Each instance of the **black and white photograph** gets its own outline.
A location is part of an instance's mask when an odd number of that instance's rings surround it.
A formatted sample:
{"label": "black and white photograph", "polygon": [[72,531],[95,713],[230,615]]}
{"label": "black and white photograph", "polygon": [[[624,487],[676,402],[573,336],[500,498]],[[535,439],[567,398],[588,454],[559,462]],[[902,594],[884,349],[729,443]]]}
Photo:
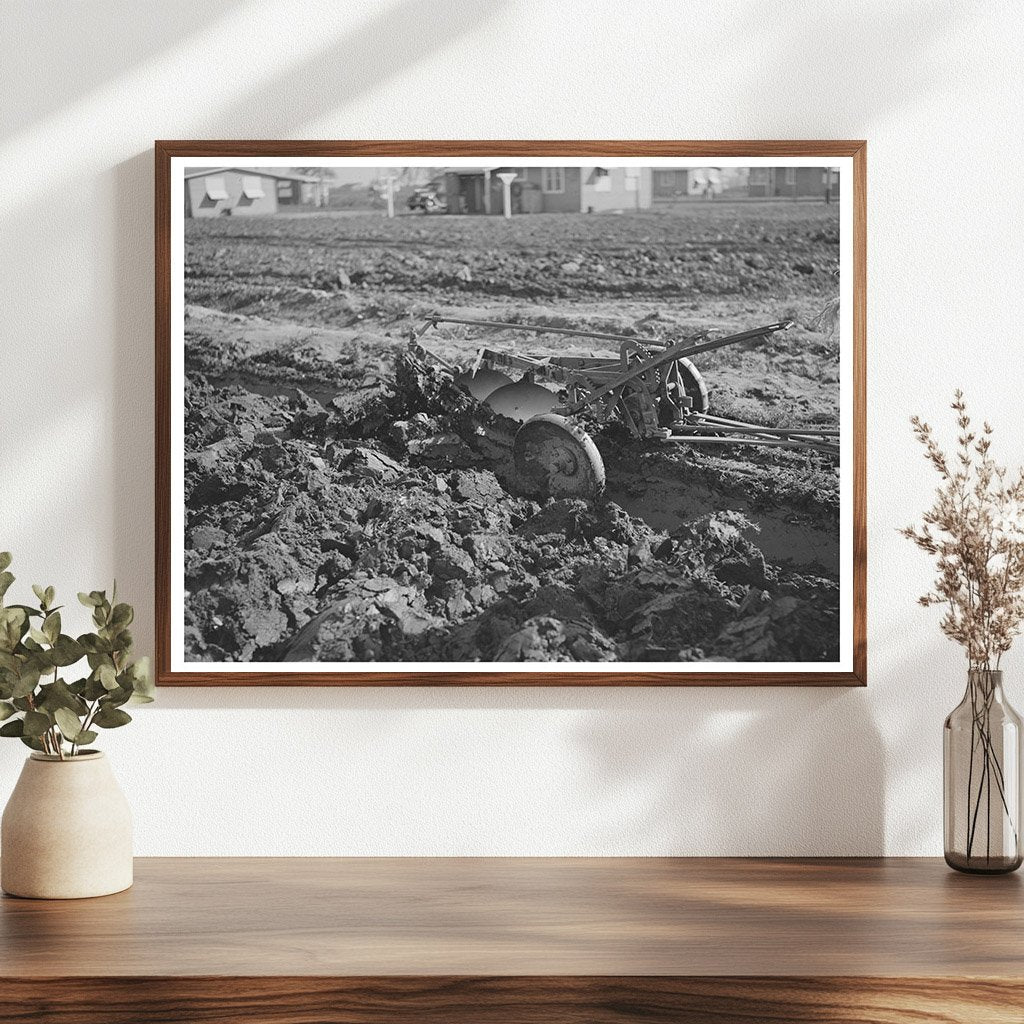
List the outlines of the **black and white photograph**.
{"label": "black and white photograph", "polygon": [[851,161],[846,158],[586,158],[266,158],[204,157],[171,161],[171,647],[175,671],[490,672],[850,672],[853,654]]}

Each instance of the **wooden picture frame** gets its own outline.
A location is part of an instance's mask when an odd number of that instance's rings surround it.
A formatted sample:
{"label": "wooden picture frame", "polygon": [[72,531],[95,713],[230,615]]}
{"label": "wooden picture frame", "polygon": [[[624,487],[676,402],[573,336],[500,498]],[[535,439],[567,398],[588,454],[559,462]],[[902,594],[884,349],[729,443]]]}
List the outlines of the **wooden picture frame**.
{"label": "wooden picture frame", "polygon": [[[406,686],[441,685],[498,686],[720,686],[725,685],[866,686],[866,474],[865,431],[866,361],[866,142],[862,141],[349,141],[224,141],[159,141],[155,143],[156,517],[156,662],[158,685],[292,686],[297,685]],[[649,670],[641,665],[604,669],[588,662],[583,668],[541,666],[541,670],[450,661],[443,668],[373,671],[365,661],[356,669],[323,670],[300,663],[297,668],[265,670],[259,664],[228,671],[201,661],[174,662],[174,642],[184,623],[172,621],[174,580],[184,572],[172,545],[172,419],[179,399],[172,367],[173,316],[184,309],[183,292],[175,297],[171,281],[183,282],[183,272],[176,271],[172,254],[183,240],[174,238],[172,198],[182,199],[181,182],[174,179],[186,161],[208,162],[214,158],[228,168],[259,168],[263,159],[314,165],[328,158],[361,158],[396,167],[404,160],[429,158],[439,166],[470,158],[486,162],[545,160],[598,161],[614,166],[617,160],[694,161],[776,160],[785,165],[812,158],[828,168],[840,163],[844,169],[843,196],[849,196],[849,237],[842,238],[848,272],[846,347],[841,351],[846,384],[843,438],[845,548],[840,552],[843,560],[844,613],[840,623],[845,654],[842,664],[824,669],[746,669],[741,661],[712,667],[706,662],[680,663],[679,670]]]}

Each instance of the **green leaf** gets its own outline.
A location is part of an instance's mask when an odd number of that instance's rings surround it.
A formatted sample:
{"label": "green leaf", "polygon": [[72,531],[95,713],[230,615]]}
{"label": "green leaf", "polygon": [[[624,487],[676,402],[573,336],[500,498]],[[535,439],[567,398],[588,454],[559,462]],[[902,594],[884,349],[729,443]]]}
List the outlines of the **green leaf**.
{"label": "green leaf", "polygon": [[26,630],[28,618],[24,611],[16,606],[0,610],[0,649],[11,653],[21,640]]}
{"label": "green leaf", "polygon": [[2,599],[15,579],[15,577],[10,573],[3,570],[0,574],[0,599]]}
{"label": "green leaf", "polygon": [[55,597],[55,588],[52,586],[47,586],[45,592],[44,591],[45,604],[47,608],[52,608]]}
{"label": "green leaf", "polygon": [[45,588],[37,584],[33,584],[31,589],[39,601],[41,606],[46,607],[46,592]]}
{"label": "green leaf", "polygon": [[47,645],[51,642],[48,636],[39,629],[30,626],[29,633],[30,638],[38,645]]}
{"label": "green leaf", "polygon": [[82,722],[76,714],[67,708],[61,707],[54,712],[54,716],[56,723],[64,737],[72,742],[79,742],[79,736],[82,731]]}
{"label": "green leaf", "polygon": [[45,617],[41,611],[34,607],[21,604],[12,604],[7,606],[9,608],[17,608],[24,612],[27,617],[36,617],[41,619]]}
{"label": "green leaf", "polygon": [[[29,737],[22,735],[20,738],[22,743],[36,751],[45,752],[45,748],[39,738]],[[0,728],[0,734],[2,734],[2,728]]]}
{"label": "green leaf", "polygon": [[82,730],[75,741],[79,746],[93,742],[97,738],[98,734],[97,732],[90,730]]}
{"label": "green leaf", "polygon": [[82,696],[88,701],[94,701],[105,696],[108,692],[99,680],[95,675],[90,675],[86,681]]}
{"label": "green leaf", "polygon": [[119,685],[117,680],[116,673],[112,665],[103,664],[96,670],[96,676],[106,690],[111,691],[117,689]]}
{"label": "green leaf", "polygon": [[86,594],[82,592],[78,592],[78,599],[80,603],[87,607],[95,607],[99,602],[96,592]]}
{"label": "green leaf", "polygon": [[25,714],[23,726],[24,735],[31,737],[40,737],[48,731],[52,724],[49,715],[36,711],[30,711]]}
{"label": "green leaf", "polygon": [[68,635],[61,634],[54,644],[52,655],[53,662],[56,666],[65,667],[75,664],[85,656],[86,652],[78,642]]}
{"label": "green leaf", "polygon": [[54,712],[60,707],[68,710],[82,718],[88,711],[88,706],[68,685],[62,678],[40,687],[40,693],[36,703],[37,709]]}
{"label": "green leaf", "polygon": [[133,694],[133,690],[129,682],[127,685],[119,687],[106,693],[102,703],[105,706],[119,707],[129,702]]}
{"label": "green leaf", "polygon": [[3,721],[9,718],[17,712],[17,710],[9,701],[0,701],[0,721]]}
{"label": "green leaf", "polygon": [[7,551],[0,551],[0,571],[6,570],[10,566],[12,559],[11,553]]}
{"label": "green leaf", "polygon": [[[100,728],[109,729],[116,728],[127,724],[132,721],[131,716],[120,708],[111,706],[104,704],[97,713],[93,719],[93,723]],[[3,727],[0,727],[1,733]]]}
{"label": "green leaf", "polygon": [[38,666],[33,664],[26,664],[22,668],[18,681],[14,686],[11,694],[12,698],[25,698],[31,695],[35,690],[39,682],[40,676],[40,670]]}
{"label": "green leaf", "polygon": [[53,611],[45,618],[41,628],[47,639],[51,644],[55,643],[61,632],[61,618],[59,612]]}
{"label": "green leaf", "polygon": [[79,645],[88,653],[109,654],[112,649],[110,642],[105,638],[93,633],[82,634],[78,639]]}
{"label": "green leaf", "polygon": [[115,628],[120,629],[130,625],[134,617],[134,611],[131,605],[125,603],[121,603],[114,606],[111,614],[110,625]]}
{"label": "green leaf", "polygon": [[24,735],[24,721],[19,718],[7,722],[0,727],[0,737],[20,737]]}

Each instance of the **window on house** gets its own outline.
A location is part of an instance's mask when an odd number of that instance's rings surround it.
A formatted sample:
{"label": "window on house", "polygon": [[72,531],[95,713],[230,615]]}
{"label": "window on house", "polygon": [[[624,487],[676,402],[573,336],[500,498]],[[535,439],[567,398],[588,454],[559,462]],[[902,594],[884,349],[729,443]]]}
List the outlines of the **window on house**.
{"label": "window on house", "polygon": [[611,192],[611,176],[609,171],[604,168],[594,168],[593,188],[595,192]]}
{"label": "window on house", "polygon": [[226,186],[226,179],[222,176],[209,176],[205,178],[205,186],[207,198],[214,201],[224,200],[228,199],[228,194]]}
{"label": "window on house", "polygon": [[767,184],[768,178],[768,172],[767,168],[761,167],[750,168],[749,177],[749,183],[752,185],[762,185]]}
{"label": "window on house", "polygon": [[671,189],[675,187],[676,181],[676,172],[672,170],[659,170],[657,173],[657,182],[659,187]]}
{"label": "window on house", "polygon": [[546,167],[543,169],[542,182],[542,191],[545,193],[564,193],[565,189],[565,182],[564,169],[555,167]]}
{"label": "window on house", "polygon": [[640,170],[637,168],[625,168],[625,179],[624,183],[626,191],[639,191]]}
{"label": "window on house", "polygon": [[786,167],[784,175],[784,181],[786,185],[795,185],[796,181],[796,167]]}
{"label": "window on house", "polygon": [[293,195],[293,184],[289,181],[279,180],[277,183],[277,194],[279,198],[291,198]]}
{"label": "window on house", "polygon": [[242,193],[244,197],[251,200],[253,199],[264,198],[266,194],[263,188],[262,180],[257,176],[243,176],[242,183]]}

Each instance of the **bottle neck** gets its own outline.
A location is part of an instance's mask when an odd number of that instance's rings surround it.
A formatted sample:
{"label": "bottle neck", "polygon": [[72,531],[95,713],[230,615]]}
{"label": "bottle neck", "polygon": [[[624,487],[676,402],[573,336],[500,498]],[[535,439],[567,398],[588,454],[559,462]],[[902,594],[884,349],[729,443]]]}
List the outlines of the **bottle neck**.
{"label": "bottle neck", "polygon": [[968,681],[966,695],[969,699],[971,696],[989,698],[996,702],[1003,702],[1003,672],[999,670],[971,669],[968,674]]}

